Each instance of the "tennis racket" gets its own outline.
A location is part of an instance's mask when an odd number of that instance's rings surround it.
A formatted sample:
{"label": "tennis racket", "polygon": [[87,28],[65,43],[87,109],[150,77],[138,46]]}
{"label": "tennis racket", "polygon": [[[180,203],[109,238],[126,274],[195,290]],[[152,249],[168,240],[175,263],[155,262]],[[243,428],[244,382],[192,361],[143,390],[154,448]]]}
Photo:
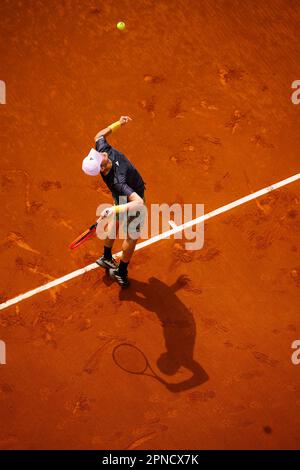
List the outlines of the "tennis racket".
{"label": "tennis racket", "polygon": [[107,208],[102,214],[99,218],[97,222],[91,226],[72,242],[69,246],[70,249],[75,249],[77,248],[87,241],[95,236],[97,227],[99,222],[106,218],[113,213],[113,212],[112,208]]}
{"label": "tennis racket", "polygon": [[168,384],[160,377],[154,372],[145,354],[137,347],[132,344],[127,343],[123,343],[116,346],[113,350],[112,356],[114,361],[116,365],[124,371],[131,374],[148,376],[154,378],[164,385]]}
{"label": "tennis racket", "polygon": [[96,230],[98,223],[95,223],[86,230],[73,241],[69,246],[70,250],[71,248],[72,250],[77,248],[96,235]]}

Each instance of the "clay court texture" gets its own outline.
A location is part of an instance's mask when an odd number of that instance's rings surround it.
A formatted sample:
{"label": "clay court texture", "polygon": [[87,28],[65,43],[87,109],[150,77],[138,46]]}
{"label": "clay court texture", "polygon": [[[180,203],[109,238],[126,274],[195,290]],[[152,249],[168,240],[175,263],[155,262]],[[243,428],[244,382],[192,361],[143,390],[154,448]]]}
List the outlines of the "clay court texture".
{"label": "clay court texture", "polygon": [[[0,365],[0,449],[290,449],[299,447],[300,367],[291,362],[292,343],[300,337],[299,301],[300,285],[299,105],[293,104],[291,83],[300,78],[299,4],[291,0],[214,0],[126,0],[114,1],[80,0],[1,1],[0,79],[6,86],[6,100],[0,101],[1,153],[1,212],[0,341],[7,358]],[[101,268],[90,269],[35,295],[9,305],[5,302],[92,264],[102,254],[103,242],[95,238],[76,250],[68,250],[69,243],[96,220],[96,207],[112,201],[110,193],[98,177],[84,176],[80,163],[93,145],[93,135],[124,114],[133,120],[107,139],[133,162],[147,183],[146,204],[204,204],[204,214],[294,176],[289,182],[204,221],[204,248],[187,251],[184,239],[161,238],[137,250],[130,264],[131,287],[122,291]],[[127,367],[119,367],[112,352],[122,343],[133,345],[144,354],[157,377],[126,372],[126,368],[134,368],[142,356],[131,354],[123,358]],[[117,21],[125,21],[126,29],[120,32],[116,27]],[[122,247],[118,240],[114,252]]]}

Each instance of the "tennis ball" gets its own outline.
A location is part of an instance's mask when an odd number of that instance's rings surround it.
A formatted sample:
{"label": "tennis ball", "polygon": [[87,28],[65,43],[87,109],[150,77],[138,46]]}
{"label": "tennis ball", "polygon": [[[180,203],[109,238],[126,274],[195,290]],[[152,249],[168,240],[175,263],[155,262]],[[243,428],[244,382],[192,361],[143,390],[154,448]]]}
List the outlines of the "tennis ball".
{"label": "tennis ball", "polygon": [[117,23],[117,28],[122,31],[123,30],[124,30],[126,26],[124,22],[121,21]]}

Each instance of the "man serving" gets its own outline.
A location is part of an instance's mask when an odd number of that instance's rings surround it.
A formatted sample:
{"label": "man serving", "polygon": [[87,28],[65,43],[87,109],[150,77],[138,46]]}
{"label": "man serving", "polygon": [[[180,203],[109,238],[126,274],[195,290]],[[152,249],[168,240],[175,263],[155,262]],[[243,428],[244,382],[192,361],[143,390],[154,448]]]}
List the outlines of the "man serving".
{"label": "man serving", "polygon": [[[140,174],[126,156],[114,148],[107,142],[106,137],[131,120],[129,116],[121,116],[120,120],[115,122],[106,128],[98,132],[95,138],[96,145],[95,146],[96,150],[92,149],[87,157],[83,160],[82,168],[85,173],[91,176],[96,176],[100,173],[104,182],[111,191],[114,201],[114,206],[103,211],[99,217],[98,222],[105,218],[109,218],[107,234],[104,243],[104,253],[96,262],[101,266],[109,270],[110,275],[123,288],[129,286],[128,275],[128,265],[133,254],[142,226],[142,220],[141,215],[143,211],[145,184]],[[122,253],[119,265],[112,256],[112,249],[115,239],[116,232],[119,227],[119,215],[127,213],[127,232],[122,247]]]}

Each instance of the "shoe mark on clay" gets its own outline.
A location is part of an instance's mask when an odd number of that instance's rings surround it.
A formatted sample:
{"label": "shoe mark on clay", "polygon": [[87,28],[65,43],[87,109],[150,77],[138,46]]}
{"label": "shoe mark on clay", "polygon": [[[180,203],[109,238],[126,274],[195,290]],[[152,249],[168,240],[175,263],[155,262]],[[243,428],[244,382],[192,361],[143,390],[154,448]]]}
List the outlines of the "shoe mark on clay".
{"label": "shoe mark on clay", "polygon": [[171,155],[169,159],[172,163],[179,164],[183,163],[188,164],[192,166],[196,163],[203,171],[208,172],[212,167],[214,163],[215,159],[212,155],[203,148],[203,143],[205,144],[212,140],[217,146],[215,138],[207,137],[207,138],[200,136],[196,136],[196,137],[183,140],[182,150]]}
{"label": "shoe mark on clay", "polygon": [[293,224],[299,213],[300,200],[297,195],[288,190],[281,190],[277,190],[276,193],[268,194],[261,202],[268,210],[268,212],[273,212],[278,209],[284,213],[281,217],[280,214],[276,215],[276,219],[279,219],[280,224],[288,223],[293,220]]}
{"label": "shoe mark on clay", "polygon": [[158,76],[144,75],[144,80],[146,83],[153,84],[158,84],[163,82],[164,80],[165,82],[165,78],[163,77]]}
{"label": "shoe mark on clay", "polygon": [[227,172],[217,181],[216,182],[214,186],[214,191],[217,192],[222,191],[224,188],[223,184],[226,179],[231,175],[229,174],[231,173]]}
{"label": "shoe mark on clay", "polygon": [[222,145],[221,139],[216,137],[214,137],[208,134],[205,135],[200,138],[205,142],[213,145],[220,146]]}
{"label": "shoe mark on clay", "polygon": [[[275,194],[266,196],[265,198],[260,200],[260,208],[264,214],[264,222],[272,222],[272,228],[269,230],[265,230],[262,234],[258,235],[253,231],[248,231],[248,239],[254,242],[256,248],[265,248],[271,245],[276,240],[289,240],[291,233],[291,221],[293,224],[293,229],[298,228],[300,229],[300,221],[297,220],[298,211],[290,205],[299,204],[298,198],[289,192],[279,191]],[[256,224],[257,220],[263,221],[263,218],[258,215],[254,215],[254,221]],[[288,204],[289,208],[286,207]]]}
{"label": "shoe mark on clay", "polygon": [[[252,186],[250,182],[250,180],[246,171],[243,171],[244,175],[247,185],[248,188],[251,193],[254,192]],[[258,208],[259,209],[263,212],[266,213],[266,212],[261,200],[257,198],[255,198],[255,202]]]}
{"label": "shoe mark on clay", "polygon": [[180,164],[184,163],[185,162],[190,162],[188,156],[185,151],[181,151],[174,154],[173,154],[169,157],[169,161],[173,163]]}
{"label": "shoe mark on clay", "polygon": [[[275,239],[283,239],[284,234],[289,237],[290,231],[290,224],[293,223],[293,229],[297,223],[298,210],[294,205],[299,205],[299,200],[293,193],[279,190],[276,193],[270,194],[256,201],[256,207],[252,208],[241,216],[231,215],[224,217],[223,223],[230,224],[242,231],[247,233],[249,240],[254,243],[255,247],[259,248],[263,248],[271,245]],[[265,229],[272,223],[272,227],[269,231]],[[257,234],[258,230],[263,230],[261,234]],[[251,230],[255,224],[256,230]],[[300,229],[300,221],[299,226]]]}
{"label": "shoe mark on clay", "polygon": [[137,310],[134,310],[130,315],[130,328],[134,329],[138,328],[144,324],[145,317],[144,316],[141,311]]}
{"label": "shoe mark on clay", "polygon": [[200,166],[201,170],[206,172],[210,171],[213,167],[215,160],[215,156],[211,155],[210,151],[204,147],[208,144],[221,145],[221,140],[213,137],[203,137],[201,136],[198,140],[197,138],[194,140],[188,139],[184,141],[185,149],[188,148],[189,152],[196,152],[194,153],[189,153],[189,158],[191,159],[191,163],[194,165],[195,163]]}
{"label": "shoe mark on clay", "polygon": [[[213,110],[217,110],[218,108],[214,105],[213,104],[209,104],[207,100],[205,99],[200,101],[200,107],[204,109]],[[192,107],[191,110],[193,112],[196,114],[201,115],[203,115],[203,111],[200,110],[196,107]]]}
{"label": "shoe mark on clay", "polygon": [[267,142],[261,135],[257,134],[250,138],[250,142],[257,146],[259,146],[263,148],[274,148],[274,145],[270,143]]}
{"label": "shoe mark on clay", "polygon": [[[182,150],[176,153],[171,155],[169,158],[170,161],[177,164],[180,164],[184,162],[192,163],[194,157],[195,145],[195,144],[192,139],[186,139],[183,143]],[[189,152],[193,152],[192,156]]]}
{"label": "shoe mark on clay", "polygon": [[222,333],[228,333],[230,330],[223,324],[217,321],[216,319],[207,317],[201,317],[200,319],[201,321],[207,329],[213,328],[218,331]]}
{"label": "shoe mark on clay", "polygon": [[[99,253],[90,251],[89,251],[83,255],[83,261],[85,265],[90,264],[94,262],[95,262],[95,260],[99,255]],[[86,278],[85,276],[85,280],[88,280],[87,276]],[[94,279],[93,277],[90,279]],[[87,274],[89,273],[84,273]]]}
{"label": "shoe mark on clay", "polygon": [[[292,332],[290,331],[295,332],[297,331],[297,329],[296,325],[292,324],[288,324],[286,328],[286,330]],[[300,274],[300,270],[298,268],[298,275]]]}
{"label": "shoe mark on clay", "polygon": [[236,349],[239,350],[249,350],[254,348],[255,346],[254,344],[250,343],[242,343],[237,345],[236,344]]}
{"label": "shoe mark on clay", "polygon": [[238,427],[243,427],[243,428],[251,426],[255,424],[255,421],[247,420],[240,420],[237,424]]}
{"label": "shoe mark on clay", "polygon": [[73,402],[66,402],[65,407],[68,411],[71,411],[73,415],[90,411],[91,407],[91,401],[95,401],[90,399],[85,395],[81,395]]}
{"label": "shoe mark on clay", "polygon": [[7,394],[11,394],[13,391],[13,387],[10,385],[6,383],[2,383],[1,385],[0,383],[0,393]]}
{"label": "shoe mark on clay", "polygon": [[53,338],[54,337],[47,332],[42,336],[42,338],[46,344],[53,347],[53,348],[57,348],[57,341]]}
{"label": "shoe mark on clay", "polygon": [[218,109],[217,106],[210,104],[208,104],[206,100],[202,100],[200,103],[201,107],[205,109],[212,110],[216,110]]}
{"label": "shoe mark on clay", "polygon": [[157,413],[156,411],[150,409],[146,411],[145,410],[144,416],[145,424],[148,425],[152,425],[158,423],[160,423],[159,422],[161,418],[161,412]]}
{"label": "shoe mark on clay", "polygon": [[110,196],[111,198],[111,192],[104,182],[102,181],[92,181],[90,185],[90,187],[91,189],[103,194],[106,196]]}
{"label": "shoe mark on clay", "polygon": [[[189,166],[193,166],[196,164],[206,173],[210,171],[213,166],[214,160],[213,156],[206,153],[198,152],[194,153],[194,149],[193,149],[188,152],[184,150],[171,155],[169,159],[171,163],[180,164],[185,163],[191,165]],[[192,151],[194,154],[188,153]]]}
{"label": "shoe mark on clay", "polygon": [[225,66],[218,70],[218,73],[219,79],[222,85],[225,86],[230,82],[233,81],[242,80],[245,74],[246,73],[242,70],[237,68],[232,68]]}
{"label": "shoe mark on clay", "polygon": [[250,343],[243,343],[236,345],[229,341],[225,341],[223,344],[227,347],[230,348],[234,348],[238,350],[247,350],[252,349],[256,346]]}
{"label": "shoe mark on clay", "polygon": [[276,367],[279,363],[279,361],[274,359],[269,358],[269,356],[263,353],[257,351],[253,351],[252,353],[255,359],[262,363],[272,367]]}
{"label": "shoe mark on clay", "polygon": [[92,326],[92,322],[90,318],[83,318],[85,319],[81,319],[79,325],[79,331],[85,331],[91,328]]}
{"label": "shoe mark on clay", "polygon": [[273,228],[272,229],[268,231],[264,231],[261,235],[256,234],[253,232],[249,232],[248,235],[248,240],[253,242],[254,246],[254,248],[260,250],[269,248],[276,240],[285,240],[284,236],[280,236],[281,228],[280,224],[276,223],[275,223]]}
{"label": "shoe mark on clay", "polygon": [[50,310],[41,310],[36,316],[32,322],[32,326],[33,328],[40,327],[44,329],[45,329],[45,331],[49,333],[53,333],[56,329],[55,325],[54,323],[55,319],[53,316],[53,312]]}
{"label": "shoe mark on clay", "polygon": [[206,402],[216,397],[216,395],[215,391],[211,390],[208,390],[203,392],[199,391],[194,391],[187,394],[187,400],[193,402]]}
{"label": "shoe mark on clay", "polygon": [[73,230],[73,227],[70,219],[67,219],[61,216],[59,212],[55,209],[51,208],[45,208],[47,209],[43,209],[43,212],[57,224],[67,228],[71,230]]}
{"label": "shoe mark on clay", "polygon": [[195,252],[191,250],[186,250],[180,243],[176,242],[175,244],[174,242],[172,253],[174,260],[173,259],[173,264],[184,263],[189,263],[194,260],[193,259],[195,255]]}
{"label": "shoe mark on clay", "polygon": [[227,347],[233,347],[238,350],[247,350],[252,349],[256,346],[250,343],[243,343],[235,345],[234,345],[229,341],[227,341],[223,344]]}
{"label": "shoe mark on clay", "polygon": [[[183,141],[183,150],[186,152],[195,152],[196,148],[199,147],[199,143],[193,139],[189,138],[188,138]],[[194,156],[193,154],[192,157]]]}
{"label": "shoe mark on clay", "polygon": [[61,189],[62,187],[61,183],[58,181],[54,181],[44,180],[40,185],[42,191],[46,191],[58,189]]}
{"label": "shoe mark on clay", "polygon": [[296,325],[292,324],[288,324],[287,326],[281,329],[278,329],[276,328],[272,330],[272,333],[276,335],[281,334],[283,333],[283,335],[286,331],[295,333],[297,332],[297,328]]}
{"label": "shoe mark on clay", "polygon": [[198,255],[197,259],[202,261],[207,262],[212,260],[219,256],[221,253],[222,252],[218,249],[214,247],[210,247],[212,248],[202,249],[200,254]]}
{"label": "shoe mark on clay", "polygon": [[31,212],[38,213],[38,212],[42,213],[42,214],[47,217],[44,218],[49,219],[51,218],[53,222],[57,225],[59,225],[67,228],[73,231],[73,227],[70,219],[67,219],[61,216],[59,212],[55,209],[46,207],[43,203],[36,201],[35,200],[31,206]]}
{"label": "shoe mark on clay", "polygon": [[[209,134],[204,135],[197,135],[188,138],[184,140],[182,145],[183,151],[187,153],[192,160],[192,161],[199,156],[210,154],[211,145],[218,147],[223,146],[220,138],[212,136]],[[212,156],[211,159],[215,159]]]}
{"label": "shoe mark on clay", "polygon": [[11,169],[13,170],[8,170],[4,172],[3,177],[2,175],[1,187],[6,190],[12,187],[16,183],[15,178],[17,176],[22,176],[22,177],[25,182],[25,208],[27,213],[29,213],[31,208],[31,204],[29,199],[30,185],[30,179],[29,175],[26,171],[19,169]]}
{"label": "shoe mark on clay", "polygon": [[253,380],[253,379],[262,377],[262,373],[260,371],[256,370],[254,370],[250,371],[244,372],[238,375],[238,379],[239,378],[243,380]]}
{"label": "shoe mark on clay", "polygon": [[43,205],[44,204],[40,201],[32,201],[30,204],[30,208],[29,212],[31,215],[35,215],[36,214],[42,209]]}
{"label": "shoe mark on clay", "polygon": [[296,286],[296,287],[300,287],[300,266],[291,270],[290,275],[291,279],[292,279]]}
{"label": "shoe mark on clay", "polygon": [[95,8],[90,8],[89,13],[90,15],[94,15],[97,16],[101,14],[101,10],[97,7],[93,7]]}
{"label": "shoe mark on clay", "polygon": [[286,218],[292,219],[296,219],[299,215],[299,211],[296,209],[290,209],[287,211]]}
{"label": "shoe mark on clay", "polygon": [[139,107],[149,113],[152,118],[156,117],[155,116],[155,97],[153,96],[149,97],[151,98],[140,100],[138,103]]}
{"label": "shoe mark on clay", "polygon": [[260,250],[264,250],[270,247],[272,244],[274,240],[274,231],[266,231],[262,234],[258,234],[254,231],[249,231],[247,235],[248,235],[248,240],[253,244],[255,249]]}
{"label": "shoe mark on clay", "polygon": [[23,235],[21,233],[17,232],[9,232],[9,233],[5,239],[0,243],[0,247],[3,248],[8,248],[14,245],[15,245],[25,250],[36,254],[40,254],[40,252],[31,247],[24,239]]}
{"label": "shoe mark on clay", "polygon": [[22,314],[18,305],[17,305],[14,310],[10,310],[8,314],[0,314],[0,327],[5,328],[9,327],[20,326],[24,327],[26,326],[26,322]]}
{"label": "shoe mark on clay", "polygon": [[179,98],[178,97],[169,109],[169,117],[172,118],[183,118],[185,117],[184,114],[186,112],[182,107],[182,100]]}
{"label": "shoe mark on clay", "polygon": [[[25,176],[26,181],[25,194],[25,199],[26,213],[34,215],[40,212],[52,218],[58,225],[62,225],[70,229],[74,228],[70,225],[70,220],[67,220],[59,215],[59,213],[54,209],[45,208],[43,203],[40,201],[34,201],[30,202],[29,199],[29,189],[30,191],[29,175],[22,170],[12,170],[6,173],[21,174]],[[10,176],[5,175],[2,179],[2,188],[10,188],[13,180]],[[53,182],[59,184],[59,182]],[[52,187],[48,189],[53,189]],[[47,189],[43,189],[46,191]]]}
{"label": "shoe mark on clay", "polygon": [[225,127],[230,128],[232,133],[233,135],[239,126],[241,122],[241,121],[245,119],[247,115],[247,113],[242,113],[238,110],[235,110],[232,115],[230,120],[225,124]]}
{"label": "shoe mark on clay", "polygon": [[215,158],[211,155],[206,153],[202,154],[201,154],[198,156],[196,155],[194,160],[205,173],[207,173],[212,169],[214,162]]}
{"label": "shoe mark on clay", "polygon": [[179,278],[179,282],[180,284],[182,289],[188,292],[190,292],[196,294],[202,294],[202,288],[198,287],[196,287],[189,277],[184,277],[184,281],[181,281]]}
{"label": "shoe mark on clay", "polygon": [[247,231],[250,223],[251,227],[253,223],[257,226],[266,222],[267,219],[264,213],[256,208],[247,211],[243,214],[238,216],[231,214],[224,217],[222,223],[230,225],[243,232]]}
{"label": "shoe mark on clay", "polygon": [[42,337],[47,343],[51,343],[56,347],[56,342],[53,338],[54,334],[67,324],[67,323],[72,322],[72,323],[80,326],[83,325],[83,321],[81,324],[76,322],[82,320],[82,318],[78,318],[78,314],[71,314],[70,316],[68,311],[60,312],[54,311],[52,305],[47,309],[39,311],[35,317],[30,323],[31,328],[36,331],[42,332]]}

